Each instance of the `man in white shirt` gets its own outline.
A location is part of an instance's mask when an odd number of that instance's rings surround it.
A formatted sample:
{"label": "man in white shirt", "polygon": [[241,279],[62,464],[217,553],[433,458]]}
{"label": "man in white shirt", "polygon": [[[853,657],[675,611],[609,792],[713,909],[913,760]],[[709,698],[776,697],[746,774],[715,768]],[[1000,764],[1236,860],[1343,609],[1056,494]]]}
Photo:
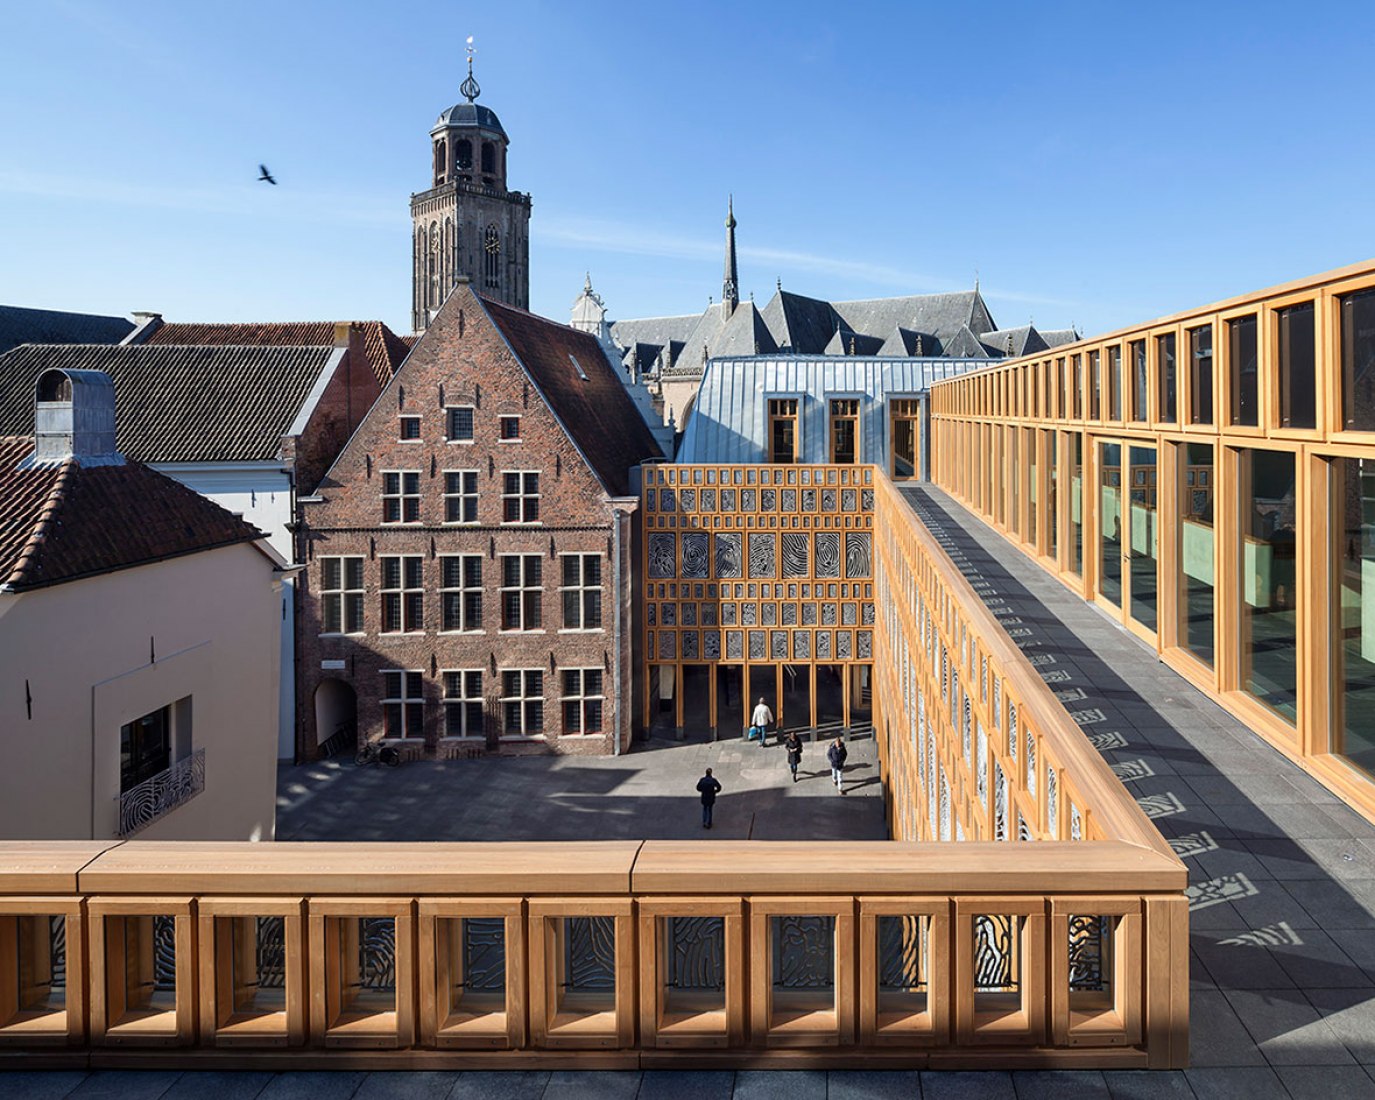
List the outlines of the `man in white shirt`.
{"label": "man in white shirt", "polygon": [[767,727],[774,722],[774,718],[770,709],[765,702],[765,698],[761,696],[753,713],[751,721],[751,727],[759,730],[759,741],[760,747],[764,746],[767,735]]}

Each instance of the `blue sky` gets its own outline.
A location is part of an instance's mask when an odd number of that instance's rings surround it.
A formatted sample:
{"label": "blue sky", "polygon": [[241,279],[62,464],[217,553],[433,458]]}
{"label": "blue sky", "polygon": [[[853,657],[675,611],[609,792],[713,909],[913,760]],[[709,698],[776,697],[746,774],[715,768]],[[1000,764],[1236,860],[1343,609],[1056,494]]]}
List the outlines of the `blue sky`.
{"label": "blue sky", "polygon": [[[724,205],[734,192],[743,290],[764,304],[779,277],[785,289],[835,299],[966,289],[978,275],[997,322],[1101,331],[1369,257],[1375,252],[1372,143],[1366,117],[1375,5],[1183,4],[856,4],[322,3],[0,0],[0,303],[115,313],[151,308],[179,320],[377,318],[408,331],[410,292],[408,195],[429,185],[428,130],[440,110],[459,99],[465,36],[476,36],[482,97],[511,133],[510,186],[533,193],[531,308],[563,321],[588,269],[614,317],[694,312],[720,292]],[[279,176],[277,189],[253,182],[260,160]]]}

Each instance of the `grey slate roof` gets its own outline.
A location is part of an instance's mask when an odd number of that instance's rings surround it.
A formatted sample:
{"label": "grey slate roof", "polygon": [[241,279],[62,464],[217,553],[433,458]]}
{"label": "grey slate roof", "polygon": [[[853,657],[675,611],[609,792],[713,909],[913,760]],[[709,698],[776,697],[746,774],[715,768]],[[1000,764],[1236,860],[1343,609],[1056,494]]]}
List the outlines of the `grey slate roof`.
{"label": "grey slate roof", "polygon": [[989,348],[966,326],[962,326],[959,330],[942,345],[942,354],[958,358],[993,358],[1000,357],[1001,353],[996,356],[991,355]]}
{"label": "grey slate roof", "polygon": [[674,360],[672,373],[696,376],[703,372],[708,358],[720,356],[737,356],[769,353],[778,350],[772,334],[752,301],[741,302],[727,317],[724,303],[715,304],[706,310],[685,340],[682,351]]}
{"label": "grey slate roof", "polygon": [[133,330],[134,324],[128,319],[121,317],[75,313],[10,306],[0,306],[0,355],[21,344],[32,343],[66,344],[79,343],[117,343]]}
{"label": "grey slate roof", "polygon": [[1049,348],[1055,348],[1079,341],[1082,337],[1075,329],[1043,330],[1038,330],[1039,335]]}
{"label": "grey slate roof", "polygon": [[146,463],[256,461],[275,459],[286,434],[335,349],[331,347],[275,347],[144,345],[45,345],[25,345],[0,357],[0,435],[21,435],[33,432],[34,385],[39,373],[49,368],[102,370],[115,382],[117,442],[125,456]]}
{"label": "grey slate roof", "polygon": [[1018,357],[1047,350],[1049,346],[1033,326],[1027,325],[1005,330],[993,330],[980,334],[980,341],[997,356]]}
{"label": "grey slate roof", "polygon": [[619,347],[628,348],[634,344],[646,344],[661,348],[674,341],[682,344],[701,318],[701,313],[677,316],[644,318],[613,322],[611,326],[612,338]]}
{"label": "grey slate roof", "polygon": [[845,325],[857,332],[886,338],[895,328],[902,327],[917,332],[934,335],[942,340],[955,334],[962,325],[967,325],[977,336],[995,327],[979,290],[964,292],[859,300],[833,303],[835,310]]}
{"label": "grey slate roof", "polygon": [[888,465],[888,400],[893,397],[912,397],[927,391],[933,382],[989,366],[987,359],[915,358],[883,358],[871,356],[800,356],[779,354],[712,360],[700,385],[675,461],[682,463],[757,463],[765,461],[767,402],[772,395],[799,398],[799,462],[827,462],[827,396],[861,396],[860,461]]}
{"label": "grey slate roof", "polygon": [[829,302],[783,291],[779,289],[766,305],[762,314],[778,347],[799,354],[821,354],[840,324],[839,316]]}
{"label": "grey slate roof", "polygon": [[833,335],[823,351],[827,355],[877,355],[884,343],[883,338],[840,328]]}

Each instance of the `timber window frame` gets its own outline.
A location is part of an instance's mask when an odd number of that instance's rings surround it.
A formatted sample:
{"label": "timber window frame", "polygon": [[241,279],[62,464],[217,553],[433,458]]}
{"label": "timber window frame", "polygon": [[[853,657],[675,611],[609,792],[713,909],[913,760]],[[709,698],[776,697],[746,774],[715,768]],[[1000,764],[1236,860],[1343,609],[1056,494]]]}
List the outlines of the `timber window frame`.
{"label": "timber window frame", "polygon": [[540,518],[540,470],[502,470],[503,525],[525,525],[538,523]]}
{"label": "timber window frame", "polygon": [[542,574],[543,560],[541,554],[504,554],[500,556],[501,574],[501,630],[505,632],[541,631],[543,627],[542,612],[543,591]]}
{"label": "timber window frame", "polygon": [[800,457],[800,434],[799,399],[795,397],[775,397],[768,399],[768,411],[766,443],[769,457],[767,461],[774,464],[796,464]]}
{"label": "timber window frame", "polygon": [[423,674],[420,670],[384,669],[379,671],[383,682],[382,697],[379,701],[383,712],[384,737],[390,739],[412,739],[424,737],[424,691]]}
{"label": "timber window frame", "polygon": [[364,606],[365,602],[364,557],[359,554],[320,557],[320,597],[321,635],[360,634],[364,632]]}
{"label": "timber window frame", "polygon": [[478,521],[478,471],[474,469],[443,470],[444,482],[444,525],[476,525]]}
{"label": "timber window frame", "polygon": [[545,728],[544,713],[544,669],[502,669],[501,674],[501,734],[504,738],[521,737],[543,737]]}
{"label": "timber window frame", "polygon": [[861,448],[860,431],[861,399],[854,396],[828,397],[828,461],[832,464],[855,465],[860,459]]}
{"label": "timber window frame", "polygon": [[594,632],[602,631],[602,556],[597,553],[565,553],[560,555],[561,580],[562,626],[563,631]]}
{"label": "timber window frame", "polygon": [[381,634],[422,633],[424,629],[423,557],[419,555],[387,555],[380,558]]}
{"label": "timber window frame", "polygon": [[599,667],[589,668],[570,668],[562,670],[562,697],[563,731],[564,735],[600,734],[604,732],[605,707],[604,702],[604,670]]}
{"label": "timber window frame", "polygon": [[382,524],[387,525],[420,524],[420,470],[382,470],[381,474],[382,480]]}
{"label": "timber window frame", "polygon": [[441,612],[441,633],[478,633],[483,631],[482,616],[483,593],[482,578],[482,555],[478,554],[440,555],[441,586],[440,590]]}
{"label": "timber window frame", "polygon": [[485,708],[482,685],[483,673],[482,669],[456,669],[441,671],[443,687],[444,725],[443,738],[485,739]]}

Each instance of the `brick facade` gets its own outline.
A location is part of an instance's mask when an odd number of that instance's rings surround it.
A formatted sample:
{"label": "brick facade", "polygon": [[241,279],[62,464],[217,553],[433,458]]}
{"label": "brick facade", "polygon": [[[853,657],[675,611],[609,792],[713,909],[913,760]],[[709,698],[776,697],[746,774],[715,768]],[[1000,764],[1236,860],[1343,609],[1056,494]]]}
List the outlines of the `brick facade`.
{"label": "brick facade", "polygon": [[[621,748],[628,746],[632,705],[629,674],[631,557],[630,505],[606,484],[565,427],[547,401],[548,377],[522,364],[494,317],[508,317],[460,284],[321,482],[315,496],[301,501],[301,558],[307,564],[298,587],[298,757],[309,759],[338,726],[340,686],[326,686],[317,709],[316,693],[326,681],[336,681],[355,692],[358,740],[381,737],[385,729],[386,670],[418,672],[423,704],[405,717],[419,717],[421,729],[406,729],[407,755],[452,755],[469,751],[607,753],[614,748],[611,731],[620,731]],[[463,632],[444,632],[443,557],[470,555],[480,559],[481,627]],[[362,558],[362,630],[325,633],[325,558]],[[503,556],[531,556],[540,563],[539,629],[502,630]],[[609,378],[630,416],[639,417],[603,358],[593,364],[594,339],[522,313],[525,335],[552,333],[542,370],[574,371],[570,345],[601,385]],[[564,629],[562,554],[593,555],[600,567],[600,599],[592,598],[601,626],[586,630]],[[544,728],[534,737],[508,736],[502,674],[517,670],[541,673]],[[459,741],[446,738],[445,671],[481,672],[481,737]],[[600,731],[584,734],[567,730],[563,706],[566,671],[595,670],[603,698]],[[384,557],[419,557],[419,597],[390,598],[401,610],[403,631],[384,631]],[[538,473],[538,518],[533,522],[507,523],[503,496],[507,472]],[[475,472],[476,522],[446,521],[446,472]],[[418,474],[391,487],[418,491],[418,501],[396,503],[401,522],[385,521],[383,495],[390,471]],[[472,409],[471,442],[449,441],[448,408]],[[502,418],[519,417],[518,440],[501,439]],[[415,583],[413,565],[402,567],[402,583]]]}

